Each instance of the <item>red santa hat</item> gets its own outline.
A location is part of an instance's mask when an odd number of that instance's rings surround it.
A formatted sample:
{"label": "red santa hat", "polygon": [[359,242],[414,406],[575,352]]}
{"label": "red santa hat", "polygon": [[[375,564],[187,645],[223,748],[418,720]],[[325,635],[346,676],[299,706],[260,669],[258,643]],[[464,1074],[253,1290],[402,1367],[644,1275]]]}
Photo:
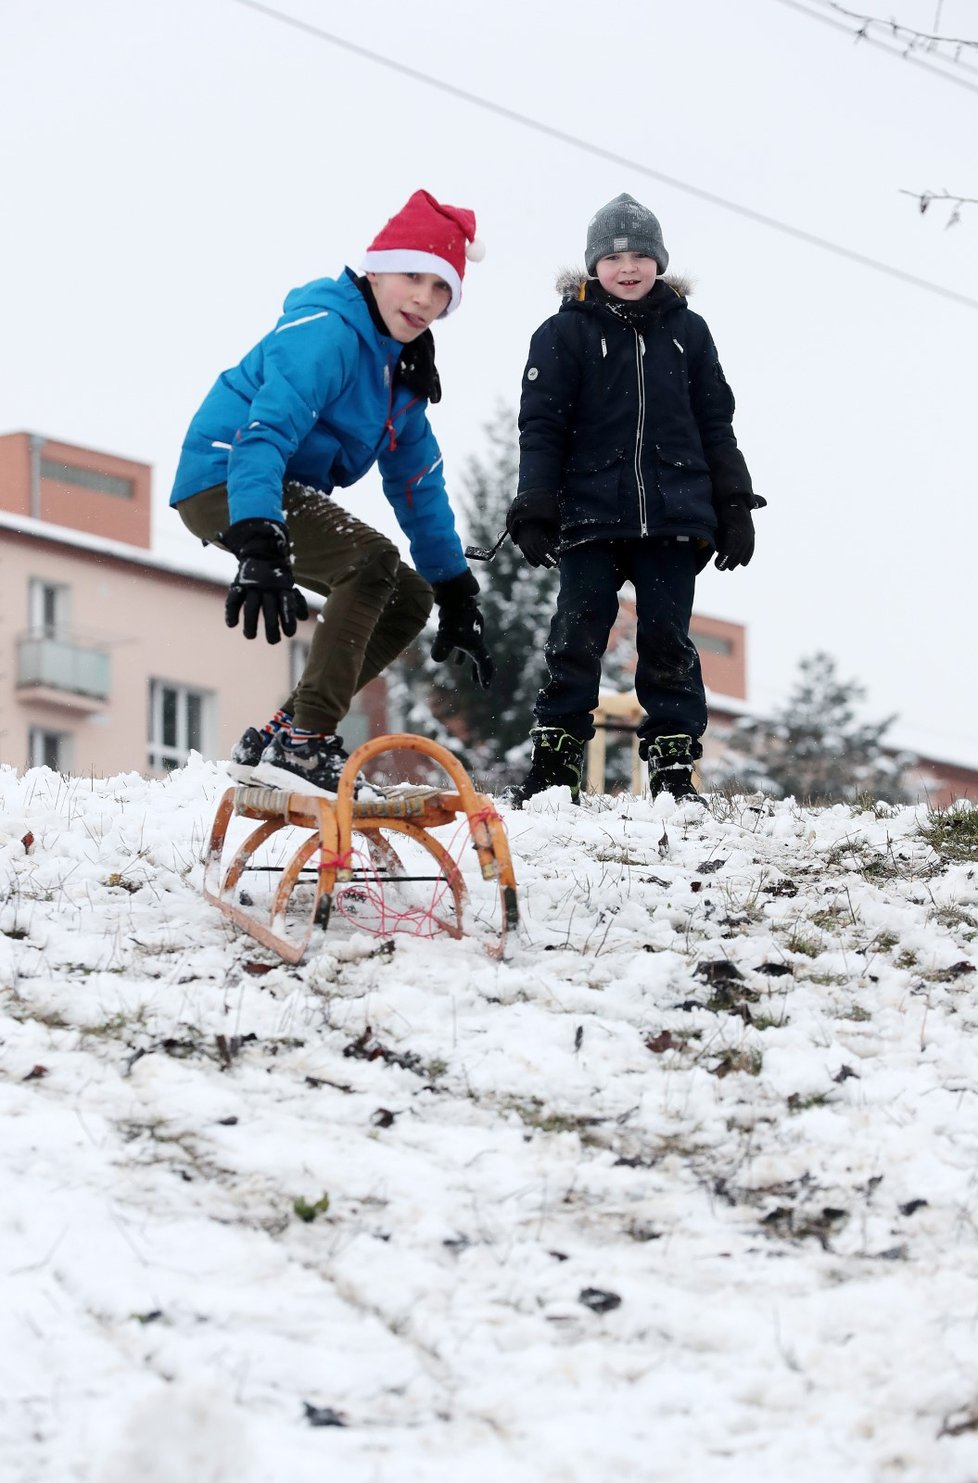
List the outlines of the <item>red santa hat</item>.
{"label": "red santa hat", "polygon": [[361,271],[383,273],[427,272],[441,275],[451,288],[451,301],[443,314],[452,313],[459,306],[466,261],[479,261],[484,255],[484,245],[475,237],[476,219],[472,210],[441,204],[426,190],[417,190],[403,208],[387,222],[367,249],[361,264]]}

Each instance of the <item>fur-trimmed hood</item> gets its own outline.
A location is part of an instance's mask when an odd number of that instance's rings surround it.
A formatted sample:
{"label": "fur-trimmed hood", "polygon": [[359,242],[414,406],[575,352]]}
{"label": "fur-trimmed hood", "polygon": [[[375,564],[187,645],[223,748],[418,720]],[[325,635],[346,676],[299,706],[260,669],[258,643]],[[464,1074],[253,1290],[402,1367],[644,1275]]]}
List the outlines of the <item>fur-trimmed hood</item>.
{"label": "fur-trimmed hood", "polygon": [[[566,266],[558,271],[555,282],[555,288],[563,301],[583,299],[583,290],[588,283],[597,283],[597,278],[589,278],[585,270]],[[668,274],[662,277],[657,277],[656,282],[661,282],[674,291],[678,297],[689,298],[693,291],[694,281],[686,275],[678,274]]]}

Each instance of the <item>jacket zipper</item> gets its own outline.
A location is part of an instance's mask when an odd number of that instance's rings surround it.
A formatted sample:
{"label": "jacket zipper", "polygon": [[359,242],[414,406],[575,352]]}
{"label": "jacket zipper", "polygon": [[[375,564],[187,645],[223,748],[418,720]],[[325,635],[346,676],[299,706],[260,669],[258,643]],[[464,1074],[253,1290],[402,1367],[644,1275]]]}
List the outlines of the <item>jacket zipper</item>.
{"label": "jacket zipper", "polygon": [[635,330],[635,346],[638,392],[638,410],[634,464],[639,499],[640,531],[642,536],[648,535],[646,491],[641,469],[646,403],[643,366],[642,362],[645,351],[644,339],[639,331]]}
{"label": "jacket zipper", "polygon": [[[398,445],[397,440],[397,435],[393,419],[393,393],[394,389],[390,363],[384,371],[385,384],[388,390],[388,407],[380,442],[387,438],[388,451],[396,451]],[[417,401],[422,399],[418,396],[414,396],[400,409],[398,414],[402,419],[406,413]]]}
{"label": "jacket zipper", "polygon": [[388,436],[388,451],[395,451],[397,447],[396,432],[393,423],[393,375],[390,361],[384,367],[384,379],[388,394],[388,402],[387,417],[383,429]]}

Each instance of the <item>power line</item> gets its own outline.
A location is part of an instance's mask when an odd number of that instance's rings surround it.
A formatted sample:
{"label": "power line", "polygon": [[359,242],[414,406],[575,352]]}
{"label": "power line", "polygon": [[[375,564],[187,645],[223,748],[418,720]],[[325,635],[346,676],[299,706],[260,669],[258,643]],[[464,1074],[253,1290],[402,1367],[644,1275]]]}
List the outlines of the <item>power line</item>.
{"label": "power line", "polygon": [[[677,178],[673,175],[666,175],[661,171],[655,171],[649,166],[605,148],[573,133],[569,133],[515,110],[476,93],[420,71],[373,50],[329,31],[325,31],[308,21],[301,21],[295,16],[288,15],[258,0],[233,0],[238,4],[280,22],[317,39],[352,53],[402,76],[460,99],[510,122],[543,134],[564,144],[611,162],[660,182],[699,200],[704,200],[712,206],[720,206],[721,211],[728,211],[764,227],[769,227],[810,246],[835,255],[888,276],[942,298],[946,298],[955,304],[963,304],[967,308],[978,308],[978,300],[956,291],[905,271],[851,248],[847,248],[800,227],[792,227],[789,222],[772,217],[726,198]],[[782,0],[786,5],[792,0]]]}
{"label": "power line", "polygon": [[[777,0],[780,4],[799,13],[845,33],[852,38],[878,48],[901,61],[921,68],[945,80],[972,92],[978,93],[978,83],[970,82],[964,77],[950,72],[885,36],[876,35],[867,30],[856,31],[846,21],[819,10],[813,10],[799,0]],[[952,62],[959,70],[975,74],[978,70],[960,62]],[[889,23],[879,19],[873,23],[885,28]]]}
{"label": "power line", "polygon": [[553,139],[650,178],[681,192],[820,249],[971,309],[978,310],[978,300],[910,273],[671,176],[584,139],[392,59],[300,19],[290,16],[256,0],[233,0],[238,4],[390,70]]}

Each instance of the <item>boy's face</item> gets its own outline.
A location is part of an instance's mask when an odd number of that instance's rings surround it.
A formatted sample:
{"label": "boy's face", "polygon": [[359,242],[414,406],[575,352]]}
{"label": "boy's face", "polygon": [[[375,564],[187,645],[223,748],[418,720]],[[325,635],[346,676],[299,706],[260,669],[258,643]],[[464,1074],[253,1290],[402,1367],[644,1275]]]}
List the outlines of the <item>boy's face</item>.
{"label": "boy's face", "polygon": [[605,256],[597,261],[596,274],[601,285],[607,292],[622,300],[633,301],[641,299],[651,291],[657,277],[657,264],[654,258],[642,253],[629,251]]}
{"label": "boy's face", "polygon": [[391,336],[403,344],[410,343],[425,331],[433,320],[437,319],[447,308],[451,300],[451,288],[440,276],[430,273],[382,273],[368,272],[366,276],[372,287],[377,306]]}

